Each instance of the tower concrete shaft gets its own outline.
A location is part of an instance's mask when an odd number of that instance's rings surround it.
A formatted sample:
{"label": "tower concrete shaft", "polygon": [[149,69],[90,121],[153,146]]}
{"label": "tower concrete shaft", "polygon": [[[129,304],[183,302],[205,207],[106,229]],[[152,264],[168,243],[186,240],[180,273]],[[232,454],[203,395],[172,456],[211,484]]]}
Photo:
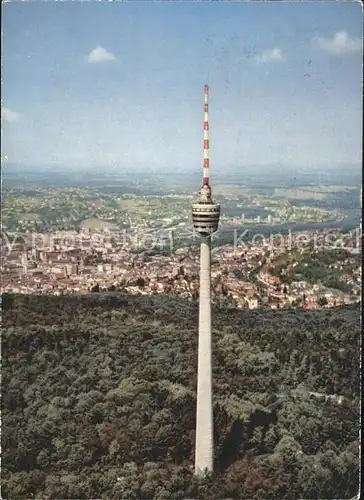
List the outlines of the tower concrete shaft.
{"label": "tower concrete shaft", "polygon": [[199,307],[199,326],[198,349],[198,370],[197,393],[196,428],[195,455],[195,474],[202,475],[207,471],[209,472],[213,471],[213,419],[212,396],[212,364],[211,360],[212,354],[211,315],[211,280],[210,273],[211,243],[210,236],[201,236],[200,261],[200,284]]}
{"label": "tower concrete shaft", "polygon": [[203,181],[198,198],[192,206],[193,227],[201,237],[200,264],[200,287],[199,310],[198,355],[196,427],[195,456],[195,474],[200,475],[213,471],[213,418],[212,395],[212,345],[211,320],[211,236],[218,228],[220,213],[220,207],[212,198],[209,175],[209,132],[208,109],[208,85],[204,86],[204,131],[203,150],[204,154],[203,171]]}

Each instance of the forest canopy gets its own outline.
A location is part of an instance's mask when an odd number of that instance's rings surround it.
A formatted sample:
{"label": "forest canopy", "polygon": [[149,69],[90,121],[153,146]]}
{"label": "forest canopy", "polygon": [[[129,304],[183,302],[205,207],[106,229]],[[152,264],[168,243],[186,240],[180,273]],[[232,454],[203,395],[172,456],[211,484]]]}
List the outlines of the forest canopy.
{"label": "forest canopy", "polygon": [[196,392],[198,303],[165,295],[135,297],[111,293],[71,296],[3,295],[2,362],[2,498],[41,498],[164,499],[244,499],[350,498],[358,493],[359,476],[358,470],[360,313],[358,305],[314,311],[298,310],[257,311],[213,308],[213,372],[215,452],[215,472],[201,481],[193,476]]}

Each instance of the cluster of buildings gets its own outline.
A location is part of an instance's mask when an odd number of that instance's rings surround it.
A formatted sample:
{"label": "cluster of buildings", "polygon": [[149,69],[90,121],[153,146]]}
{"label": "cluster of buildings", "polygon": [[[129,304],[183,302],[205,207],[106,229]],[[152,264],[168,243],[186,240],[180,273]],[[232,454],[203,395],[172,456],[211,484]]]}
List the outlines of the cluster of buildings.
{"label": "cluster of buildings", "polygon": [[325,306],[330,307],[334,307],[342,305],[355,303],[360,300],[360,290],[359,279],[353,283],[354,287],[351,293],[345,293],[338,290],[334,290],[321,285],[320,283],[310,284],[305,281],[293,281],[290,285],[282,284],[279,278],[272,276],[265,272],[260,272],[257,277],[267,286],[266,291],[270,304],[270,308],[290,307],[299,306],[306,309],[316,309]]}
{"label": "cluster of buildings", "polygon": [[[124,290],[131,294],[141,294],[170,293],[189,298],[198,296],[199,284],[199,256],[197,251],[189,247],[168,251],[164,255],[156,249],[155,243],[164,238],[164,249],[172,249],[167,235],[141,240],[140,235],[120,233],[94,232],[88,230],[83,232],[63,232],[52,235],[36,234],[13,237],[3,234],[1,245],[1,292],[65,294],[82,294],[110,290]],[[227,300],[237,307],[244,308],[271,307],[298,307],[315,308],[324,306],[332,306],[359,301],[359,293],[344,294],[335,290],[326,289],[319,284],[311,285],[303,281],[293,282],[288,286],[280,284],[280,279],[269,274],[268,268],[277,256],[289,251],[289,247],[295,248],[306,236],[307,240],[301,251],[308,251],[314,235],[300,233],[279,239],[275,238],[213,248],[211,272],[212,284],[212,300],[216,302]],[[347,283],[353,283],[353,289],[358,289],[360,267],[354,275],[346,275]],[[325,235],[319,234],[315,240],[319,243]]]}

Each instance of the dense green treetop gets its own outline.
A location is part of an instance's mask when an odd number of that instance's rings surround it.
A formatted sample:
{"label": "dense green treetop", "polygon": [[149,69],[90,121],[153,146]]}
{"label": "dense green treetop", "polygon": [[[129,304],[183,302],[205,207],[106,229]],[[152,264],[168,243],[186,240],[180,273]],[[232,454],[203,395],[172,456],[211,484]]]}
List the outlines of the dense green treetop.
{"label": "dense green treetop", "polygon": [[359,363],[360,326],[358,305],[318,311],[286,310],[264,312],[219,308],[213,309],[213,344],[215,473],[200,482],[193,475],[196,389],[198,303],[164,295],[135,297],[114,293],[64,297],[4,295],[2,343],[3,366],[2,435],[2,497],[9,498],[193,499],[255,498],[349,498],[358,493]]}

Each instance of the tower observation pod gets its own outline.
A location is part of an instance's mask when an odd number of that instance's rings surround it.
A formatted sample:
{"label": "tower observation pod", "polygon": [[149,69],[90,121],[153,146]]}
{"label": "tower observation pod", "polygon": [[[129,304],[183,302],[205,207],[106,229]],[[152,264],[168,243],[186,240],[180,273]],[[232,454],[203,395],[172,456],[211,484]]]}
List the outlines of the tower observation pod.
{"label": "tower observation pod", "polygon": [[213,418],[212,395],[212,353],[211,330],[211,236],[218,228],[220,213],[220,205],[215,203],[212,198],[209,180],[209,131],[208,108],[208,85],[204,86],[204,133],[203,148],[204,152],[203,175],[203,183],[197,200],[192,205],[193,226],[196,232],[200,234],[201,239],[200,256],[200,278],[199,311],[198,355],[197,392],[196,423],[195,458],[195,474],[200,476],[213,471]]}
{"label": "tower observation pod", "polygon": [[212,198],[209,177],[209,124],[208,113],[209,109],[208,98],[209,85],[205,85],[204,90],[204,130],[203,151],[204,155],[203,162],[203,183],[199,193],[199,196],[195,203],[193,203],[192,208],[193,226],[196,232],[197,232],[202,236],[210,235],[217,231],[220,215],[220,205],[215,203]]}

